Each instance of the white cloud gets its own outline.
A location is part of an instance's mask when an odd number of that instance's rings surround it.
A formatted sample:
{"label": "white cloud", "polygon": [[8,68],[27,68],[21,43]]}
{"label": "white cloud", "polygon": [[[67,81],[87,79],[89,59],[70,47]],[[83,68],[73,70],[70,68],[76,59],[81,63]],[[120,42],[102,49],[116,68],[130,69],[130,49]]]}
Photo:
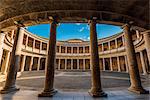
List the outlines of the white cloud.
{"label": "white cloud", "polygon": [[78,38],[85,41],[89,41],[90,39],[89,35],[87,38],[87,36],[83,36],[83,37]]}
{"label": "white cloud", "polygon": [[80,23],[76,23],[77,26],[78,24],[78,26],[82,24]]}
{"label": "white cloud", "polygon": [[86,28],[83,27],[78,31],[81,32]]}

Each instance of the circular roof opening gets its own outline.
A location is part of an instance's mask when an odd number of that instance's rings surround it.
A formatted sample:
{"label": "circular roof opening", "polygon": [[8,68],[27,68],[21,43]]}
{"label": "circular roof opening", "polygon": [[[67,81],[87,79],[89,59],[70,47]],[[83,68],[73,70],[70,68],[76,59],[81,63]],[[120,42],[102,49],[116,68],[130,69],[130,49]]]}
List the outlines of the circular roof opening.
{"label": "circular roof opening", "polygon": [[[79,39],[85,41],[89,41],[90,37],[89,35],[90,31],[89,25],[86,23],[61,23],[57,28],[57,40],[60,41],[66,41],[72,39]],[[122,32],[122,31],[121,27],[112,25],[104,24],[97,24],[97,31],[98,39],[105,38],[121,32]],[[27,30],[32,33],[37,35],[40,36],[47,38],[49,38],[50,28],[50,24],[41,24],[39,25],[38,25],[27,27]]]}

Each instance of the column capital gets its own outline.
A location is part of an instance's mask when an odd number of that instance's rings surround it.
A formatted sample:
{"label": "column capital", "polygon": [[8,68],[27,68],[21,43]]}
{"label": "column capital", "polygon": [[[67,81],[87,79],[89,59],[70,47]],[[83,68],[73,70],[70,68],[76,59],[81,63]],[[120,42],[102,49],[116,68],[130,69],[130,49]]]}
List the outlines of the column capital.
{"label": "column capital", "polygon": [[122,29],[129,30],[131,26],[130,24],[123,24],[125,25],[121,26]]}
{"label": "column capital", "polygon": [[14,21],[14,24],[18,27],[25,27],[25,26],[22,21]]}
{"label": "column capital", "polygon": [[129,30],[130,29],[134,22],[132,21],[129,22],[125,24],[120,28],[125,29]]}
{"label": "column capital", "polygon": [[56,16],[50,16],[49,19],[51,24],[57,24],[57,26],[59,22],[58,21],[59,18]]}
{"label": "column capital", "polygon": [[88,24],[91,24],[91,22],[96,22],[97,18],[98,17],[92,17],[88,20]]}

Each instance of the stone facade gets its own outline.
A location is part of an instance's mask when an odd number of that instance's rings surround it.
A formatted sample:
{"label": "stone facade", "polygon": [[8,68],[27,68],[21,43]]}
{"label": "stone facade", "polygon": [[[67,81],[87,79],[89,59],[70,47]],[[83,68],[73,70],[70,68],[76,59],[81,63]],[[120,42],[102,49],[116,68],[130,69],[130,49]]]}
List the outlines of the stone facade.
{"label": "stone facade", "polygon": [[[46,62],[46,57],[48,53],[48,39],[33,34],[29,32],[25,29],[21,27],[19,39],[18,48],[16,51],[17,54],[21,56],[20,62],[20,66],[18,69],[19,72],[28,71],[45,70]],[[55,69],[60,70],[80,70],[82,71],[91,70],[90,57],[90,42],[77,39],[70,39],[72,40],[64,41],[57,41],[56,45],[56,54]],[[128,63],[126,55],[126,49],[125,47],[124,32],[105,38],[101,39],[98,40],[99,66],[102,71],[103,71],[128,72]],[[136,54],[137,62],[139,69],[140,74],[146,74],[150,72],[149,60],[147,52],[146,48],[145,43],[148,43],[146,42],[145,41],[144,34],[140,33],[137,30],[132,36]],[[0,69],[1,73],[6,74],[8,67],[9,63],[9,59],[11,52],[13,43],[14,35],[17,31],[13,30],[12,31],[3,33],[0,34],[1,40],[0,51],[1,55],[0,60],[1,64],[0,65]]]}

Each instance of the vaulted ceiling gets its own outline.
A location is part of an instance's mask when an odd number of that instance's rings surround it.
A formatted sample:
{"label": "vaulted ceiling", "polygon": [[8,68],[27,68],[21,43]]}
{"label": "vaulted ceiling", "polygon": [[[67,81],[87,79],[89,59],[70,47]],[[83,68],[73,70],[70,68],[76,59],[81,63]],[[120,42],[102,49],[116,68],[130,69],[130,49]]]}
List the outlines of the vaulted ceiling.
{"label": "vaulted ceiling", "polygon": [[150,20],[149,15],[150,7],[150,0],[0,0],[0,29],[4,29],[9,27],[14,26],[14,21],[16,21],[21,20],[26,26],[31,25],[45,23],[49,23],[49,16],[59,16],[60,20],[60,22],[87,22],[87,20],[94,16],[95,17],[97,17],[98,21],[96,22],[101,23],[106,23],[110,24],[121,25],[130,21],[134,21],[134,24],[139,27],[145,28],[146,29],[150,29]]}

